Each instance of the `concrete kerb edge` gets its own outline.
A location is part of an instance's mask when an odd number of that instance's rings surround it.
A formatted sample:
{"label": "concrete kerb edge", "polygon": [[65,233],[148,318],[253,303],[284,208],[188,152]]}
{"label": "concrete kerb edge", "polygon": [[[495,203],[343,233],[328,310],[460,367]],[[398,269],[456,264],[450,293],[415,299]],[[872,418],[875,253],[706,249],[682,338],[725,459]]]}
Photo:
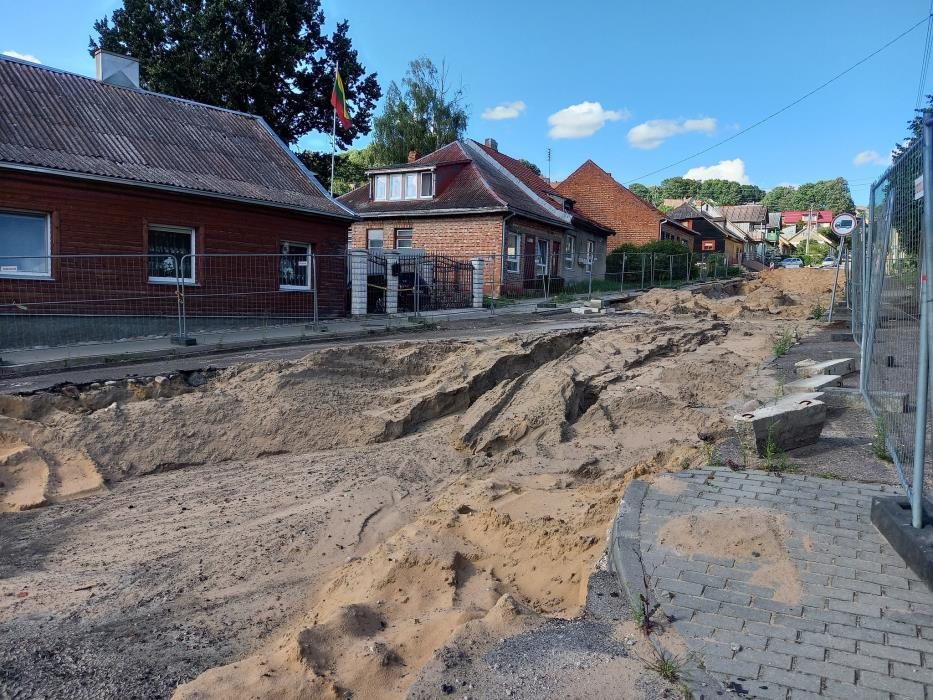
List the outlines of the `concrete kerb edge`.
{"label": "concrete kerb edge", "polygon": [[[626,488],[611,529],[608,550],[609,565],[616,578],[623,593],[633,607],[640,605],[640,595],[648,593],[645,586],[645,574],[640,551],[640,518],[643,503],[648,491],[649,483],[641,480],[634,480]],[[699,700],[725,693],[725,686],[700,668],[694,665],[685,671],[683,680],[690,697]],[[664,646],[655,642],[664,651]]]}

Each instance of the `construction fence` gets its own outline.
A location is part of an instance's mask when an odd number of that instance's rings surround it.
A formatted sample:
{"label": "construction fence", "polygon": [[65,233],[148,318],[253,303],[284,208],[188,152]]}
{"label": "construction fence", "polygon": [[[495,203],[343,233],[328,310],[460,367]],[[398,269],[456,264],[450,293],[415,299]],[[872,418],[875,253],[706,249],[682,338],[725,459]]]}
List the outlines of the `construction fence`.
{"label": "construction fence", "polygon": [[931,311],[930,285],[926,281],[933,270],[931,210],[924,204],[933,194],[933,140],[931,136],[931,115],[927,113],[925,130],[872,186],[867,221],[853,233],[847,280],[847,301],[852,313],[852,332],[861,349],[860,386],[875,419],[878,456],[893,461],[897,474],[911,501],[914,526],[921,526],[925,461],[930,460],[928,417]]}
{"label": "construction fence", "polygon": [[490,312],[533,310],[542,304],[565,303],[575,299],[721,279],[741,273],[741,268],[730,267],[720,254],[671,255],[632,253],[609,256],[602,266],[594,257],[522,258],[483,254],[455,257],[426,251],[410,250],[353,250],[337,255],[320,255],[312,252],[255,254],[61,255],[0,260],[0,351],[170,338],[177,344],[218,343],[260,329],[267,337],[315,334],[325,320],[349,317],[450,314],[486,309]]}

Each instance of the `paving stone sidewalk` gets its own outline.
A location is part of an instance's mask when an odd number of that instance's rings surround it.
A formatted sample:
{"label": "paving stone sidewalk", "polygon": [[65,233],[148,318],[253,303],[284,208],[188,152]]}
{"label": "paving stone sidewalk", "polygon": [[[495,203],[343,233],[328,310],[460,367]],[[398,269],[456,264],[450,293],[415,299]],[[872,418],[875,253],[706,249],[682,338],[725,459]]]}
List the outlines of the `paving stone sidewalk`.
{"label": "paving stone sidewalk", "polygon": [[[683,490],[650,486],[642,502],[639,533],[643,563],[657,597],[698,662],[715,678],[723,681],[737,695],[765,698],[864,698],[933,700],[933,595],[884,540],[869,520],[872,496],[902,494],[898,487],[831,480],[796,474],[773,475],[763,472],[708,468],[670,475],[684,484]],[[791,533],[787,552],[798,570],[804,595],[792,605],[774,601],[772,588],[748,583],[759,562],[682,555],[657,543],[658,530],[669,520],[680,515],[752,505],[785,514]]]}

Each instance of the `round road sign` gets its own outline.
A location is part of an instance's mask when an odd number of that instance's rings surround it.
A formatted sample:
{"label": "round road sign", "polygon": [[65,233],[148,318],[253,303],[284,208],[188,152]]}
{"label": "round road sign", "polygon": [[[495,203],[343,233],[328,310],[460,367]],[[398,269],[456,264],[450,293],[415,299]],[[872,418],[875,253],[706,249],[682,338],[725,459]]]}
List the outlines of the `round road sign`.
{"label": "round road sign", "polygon": [[856,217],[848,213],[841,213],[834,217],[831,226],[832,229],[835,234],[841,237],[849,236],[854,230],[857,224]]}

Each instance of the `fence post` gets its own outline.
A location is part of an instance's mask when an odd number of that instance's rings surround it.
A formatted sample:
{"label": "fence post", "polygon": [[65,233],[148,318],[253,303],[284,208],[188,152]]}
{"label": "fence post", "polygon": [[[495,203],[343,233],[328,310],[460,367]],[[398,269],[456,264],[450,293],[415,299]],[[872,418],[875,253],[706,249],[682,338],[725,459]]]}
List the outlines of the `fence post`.
{"label": "fence post", "polygon": [[620,280],[620,293],[624,291],[624,286],[625,282],[624,278],[625,274],[626,258],[626,253],[623,253],[623,257],[622,262]]}
{"label": "fence post", "polygon": [[594,258],[591,254],[588,257],[588,296],[589,300],[592,300],[592,293],[593,271]]}
{"label": "fence post", "polygon": [[929,399],[928,386],[930,353],[929,348],[930,316],[933,297],[928,277],[933,271],[933,207],[930,203],[933,198],[933,111],[925,110],[923,116],[922,153],[923,193],[923,212],[922,243],[923,255],[920,282],[920,338],[916,400],[917,405],[914,438],[913,471],[911,496],[912,527],[923,528],[923,488],[927,410]]}
{"label": "fence post", "polygon": [[350,254],[351,300],[351,315],[356,316],[366,315],[367,311],[368,262],[368,250],[352,250]]}
{"label": "fence post", "polygon": [[687,271],[686,272],[686,281],[688,285],[691,278],[691,270],[692,266],[691,262],[693,254],[689,252],[686,256]]}
{"label": "fence post", "polygon": [[656,254],[652,253],[651,256],[651,264],[650,281],[649,283],[651,287],[654,287],[655,273],[655,258]]}
{"label": "fence post", "polygon": [[[394,251],[385,251],[383,254],[386,264],[385,314],[390,315],[398,314],[399,278],[394,272],[398,269],[399,261],[399,254]],[[417,278],[414,285],[418,286]]]}
{"label": "fence post", "polygon": [[669,286],[673,287],[673,254],[669,258]]}
{"label": "fence post", "polygon": [[645,268],[646,254],[642,253],[641,256],[641,278],[640,289],[643,290],[645,289]]}
{"label": "fence post", "polygon": [[313,298],[313,318],[312,327],[315,331],[319,330],[319,310],[318,287],[318,265],[316,252],[312,252],[311,257],[313,280],[312,290]]}
{"label": "fence post", "polygon": [[187,334],[187,318],[184,280],[185,276],[183,271],[185,267],[185,259],[188,259],[194,273],[195,260],[192,256],[188,255],[182,257],[180,261],[175,259],[176,287],[176,293],[178,313],[178,334],[170,338],[170,343],[174,345],[188,346],[192,346],[196,345],[196,339],[190,338]]}
{"label": "fence post", "polygon": [[415,318],[418,318],[420,314],[420,298],[421,286],[420,282],[422,274],[423,262],[423,256],[419,255],[415,257],[413,290],[414,312]]}
{"label": "fence post", "polygon": [[476,257],[471,260],[473,270],[472,275],[472,308],[483,308],[484,279],[484,272],[485,262],[483,258]]}

